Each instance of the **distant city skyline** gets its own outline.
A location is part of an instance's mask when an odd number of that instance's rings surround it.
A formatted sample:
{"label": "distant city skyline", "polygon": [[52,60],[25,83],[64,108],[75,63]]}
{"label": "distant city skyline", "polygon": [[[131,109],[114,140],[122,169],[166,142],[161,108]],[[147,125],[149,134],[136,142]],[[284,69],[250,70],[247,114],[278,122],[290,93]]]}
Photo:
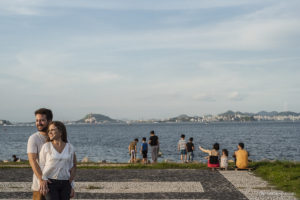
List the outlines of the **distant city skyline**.
{"label": "distant city skyline", "polygon": [[300,2],[296,0],[286,1],[268,0],[264,1],[252,0],[240,1],[236,0],[222,1],[213,0],[209,1],[195,0],[186,1],[172,0],[159,1],[131,0],[92,1],[40,0],[23,1],[13,0],[0,1],[1,42],[0,49],[1,54],[0,65],[0,119],[21,122],[33,121],[33,112],[40,107],[46,107],[53,110],[54,118],[58,120],[78,120],[88,113],[97,113],[106,115],[116,119],[143,119],[175,117],[181,114],[194,115],[217,114],[230,110],[243,112],[276,111],[287,111],[300,112],[300,38]]}

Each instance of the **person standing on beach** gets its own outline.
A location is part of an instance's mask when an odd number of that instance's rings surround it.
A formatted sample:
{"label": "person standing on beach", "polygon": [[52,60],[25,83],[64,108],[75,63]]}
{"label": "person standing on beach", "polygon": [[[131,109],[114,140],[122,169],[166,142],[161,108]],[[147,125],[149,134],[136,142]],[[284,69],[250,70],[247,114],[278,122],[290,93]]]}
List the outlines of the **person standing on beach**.
{"label": "person standing on beach", "polygon": [[135,138],[134,141],[133,141],[129,144],[128,148],[130,155],[130,163],[134,163],[136,162],[136,158],[137,148],[138,138]]}
{"label": "person standing on beach", "polygon": [[[185,138],[185,136],[186,135],[182,134],[180,140],[178,142],[178,151],[180,151],[180,158],[183,163],[186,162],[187,162],[187,153],[186,149],[187,149]],[[184,161],[183,159],[184,156]]]}
{"label": "person standing on beach", "polygon": [[187,149],[187,154],[188,160],[189,162],[193,162],[194,156],[193,150],[194,151],[193,137],[191,137],[190,139],[189,137],[189,141],[186,145]]}
{"label": "person standing on beach", "polygon": [[151,147],[151,155],[153,163],[157,163],[157,159],[159,150],[159,143],[158,136],[156,136],[154,131],[153,129],[150,133],[149,143]]}
{"label": "person standing on beach", "polygon": [[43,181],[47,181],[48,183],[49,192],[45,192],[42,194],[46,196],[46,200],[70,200],[72,193],[72,187],[74,187],[74,179],[76,172],[76,158],[75,151],[73,145],[68,142],[67,135],[67,131],[65,126],[62,122],[58,121],[53,121],[49,124],[48,131],[47,141],[42,147],[39,156],[39,161],[40,167],[42,171],[42,177]]}
{"label": "person standing on beach", "polygon": [[[41,108],[35,111],[35,124],[37,128],[38,131],[34,133],[29,137],[27,147],[27,152],[29,163],[33,171],[33,177],[32,186],[31,188],[33,192],[33,200],[45,200],[45,195],[44,197],[43,193],[47,193],[49,191],[48,186],[48,182],[43,180],[42,179],[42,173],[41,169],[39,165],[39,154],[42,147],[45,142],[46,144],[47,136],[47,132],[49,123],[52,121],[53,117],[52,111],[49,109],[45,108]],[[74,190],[73,188],[71,192],[71,196],[74,196]]]}
{"label": "person standing on beach", "polygon": [[37,128],[38,131],[31,135],[28,140],[27,149],[28,159],[31,167],[34,173],[33,176],[33,180],[31,189],[33,190],[33,200],[45,200],[45,198],[42,194],[42,193],[46,193],[50,190],[48,190],[47,181],[43,180],[42,177],[42,173],[41,169],[39,165],[39,154],[41,149],[47,138],[47,131],[49,123],[52,121],[53,115],[51,110],[45,108],[41,108],[35,111],[35,124]]}
{"label": "person standing on beach", "polygon": [[148,144],[146,142],[146,137],[143,137],[142,140],[141,148],[140,151],[142,155],[143,159],[143,164],[147,164],[147,158],[148,148]]}

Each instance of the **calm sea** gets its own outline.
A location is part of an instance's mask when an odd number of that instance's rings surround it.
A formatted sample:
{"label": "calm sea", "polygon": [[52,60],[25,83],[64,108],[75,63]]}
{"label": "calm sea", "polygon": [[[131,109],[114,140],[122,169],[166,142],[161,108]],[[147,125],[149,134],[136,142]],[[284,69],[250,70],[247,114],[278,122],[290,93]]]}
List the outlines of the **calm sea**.
{"label": "calm sea", "polygon": [[[248,123],[215,123],[205,124],[185,123],[163,124],[135,124],[131,125],[123,124],[89,125],[71,125],[67,126],[68,136],[69,140],[76,148],[77,155],[79,162],[82,158],[87,157],[92,161],[99,161],[104,160],[112,162],[125,162],[129,161],[128,148],[129,143],[135,138],[139,138],[139,141],[146,136],[148,141],[150,131],[154,129],[158,136],[161,144],[160,148],[163,155],[160,159],[160,161],[167,159],[175,161],[179,161],[179,155],[177,149],[177,144],[181,134],[185,134],[187,139],[190,137],[194,137],[194,143],[197,148],[195,152],[195,160],[199,160],[203,161],[206,154],[197,149],[199,145],[209,149],[211,148],[213,143],[218,142],[221,149],[225,148],[229,150],[230,156],[237,147],[237,144],[241,141],[245,143],[245,147],[251,154],[250,159],[255,160],[268,159],[293,160],[300,161],[300,122],[250,122]],[[26,151],[27,139],[32,133],[36,131],[36,127],[24,126],[0,126],[0,160],[8,160],[14,154],[23,159],[27,159]],[[140,141],[137,146],[140,147]]]}

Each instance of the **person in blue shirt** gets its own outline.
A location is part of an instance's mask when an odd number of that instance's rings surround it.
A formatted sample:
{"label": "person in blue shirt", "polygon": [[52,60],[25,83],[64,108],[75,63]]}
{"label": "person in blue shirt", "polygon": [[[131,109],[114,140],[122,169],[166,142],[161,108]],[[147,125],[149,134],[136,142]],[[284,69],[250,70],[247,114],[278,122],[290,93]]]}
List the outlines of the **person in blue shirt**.
{"label": "person in blue shirt", "polygon": [[140,151],[143,157],[143,161],[142,159],[143,164],[147,164],[147,157],[148,149],[148,145],[146,141],[146,137],[143,137],[142,140],[141,148]]}

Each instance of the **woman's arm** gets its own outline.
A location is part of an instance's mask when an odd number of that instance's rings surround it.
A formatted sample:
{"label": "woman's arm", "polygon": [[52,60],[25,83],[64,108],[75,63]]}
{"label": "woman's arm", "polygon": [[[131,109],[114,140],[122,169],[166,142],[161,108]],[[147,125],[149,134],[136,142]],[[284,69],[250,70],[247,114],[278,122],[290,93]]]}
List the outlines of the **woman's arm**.
{"label": "woman's arm", "polygon": [[200,146],[199,145],[199,149],[203,152],[210,154],[211,154],[211,150],[207,150],[203,148]]}

